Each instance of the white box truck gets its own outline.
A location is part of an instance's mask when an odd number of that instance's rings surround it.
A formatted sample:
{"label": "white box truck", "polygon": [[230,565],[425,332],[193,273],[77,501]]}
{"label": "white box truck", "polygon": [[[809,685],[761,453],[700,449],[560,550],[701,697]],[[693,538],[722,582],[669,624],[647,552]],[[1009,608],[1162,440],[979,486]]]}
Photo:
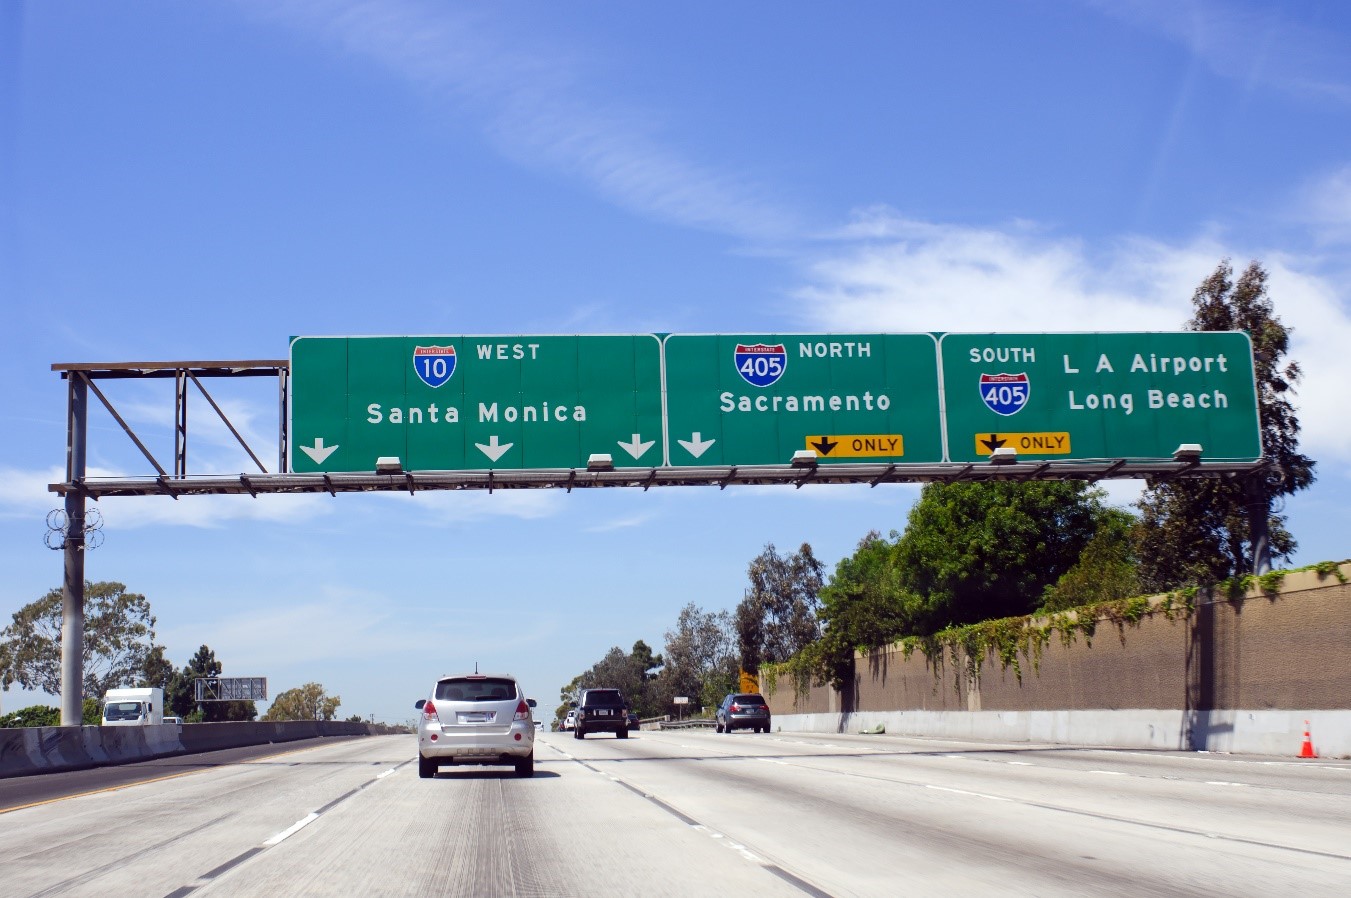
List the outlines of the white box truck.
{"label": "white box truck", "polygon": [[105,694],[101,726],[133,726],[156,725],[163,723],[163,689],[156,687],[126,688],[111,689]]}

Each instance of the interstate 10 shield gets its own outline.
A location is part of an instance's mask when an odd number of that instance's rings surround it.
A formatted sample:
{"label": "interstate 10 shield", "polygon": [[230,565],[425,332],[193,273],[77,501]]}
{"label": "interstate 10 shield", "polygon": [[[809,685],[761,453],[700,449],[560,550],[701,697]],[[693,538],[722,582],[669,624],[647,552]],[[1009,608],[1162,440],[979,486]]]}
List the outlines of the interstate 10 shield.
{"label": "interstate 10 shield", "polygon": [[415,372],[422,382],[433,388],[439,387],[446,383],[454,373],[456,365],[456,354],[454,345],[438,346],[427,346],[415,345],[413,351],[413,364]]}

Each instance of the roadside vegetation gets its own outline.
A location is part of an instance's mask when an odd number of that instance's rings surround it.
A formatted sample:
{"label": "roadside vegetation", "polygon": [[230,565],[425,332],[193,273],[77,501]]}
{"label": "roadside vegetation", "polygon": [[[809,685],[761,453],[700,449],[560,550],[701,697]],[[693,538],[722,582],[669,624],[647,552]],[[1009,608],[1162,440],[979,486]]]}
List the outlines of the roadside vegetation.
{"label": "roadside vegetation", "polygon": [[[164,689],[164,714],[192,722],[257,721],[258,713],[254,701],[195,701],[195,680],[223,676],[224,666],[209,646],[203,644],[180,669],[167,658],[165,647],[155,642],[155,620],[145,595],[129,592],[124,584],[110,581],[85,583],[85,627],[83,724],[96,726],[101,719],[99,698],[113,687],[158,687]],[[11,623],[0,632],[0,688],[14,686],[60,695],[62,592],[58,587],[13,614]],[[327,695],[320,684],[311,683],[279,694],[270,706],[266,720],[334,720],[341,698]],[[59,707],[35,705],[0,716],[0,727],[55,726],[61,722]]]}

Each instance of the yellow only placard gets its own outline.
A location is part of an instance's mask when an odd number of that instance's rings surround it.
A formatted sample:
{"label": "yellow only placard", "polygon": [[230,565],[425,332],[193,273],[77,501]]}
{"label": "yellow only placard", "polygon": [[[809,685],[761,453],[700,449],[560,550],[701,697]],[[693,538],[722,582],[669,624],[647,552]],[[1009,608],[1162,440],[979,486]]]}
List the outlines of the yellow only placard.
{"label": "yellow only placard", "polygon": [[899,434],[870,434],[866,435],[831,435],[807,436],[805,442],[806,448],[816,453],[819,457],[828,458],[898,457],[903,455],[903,437]]}
{"label": "yellow only placard", "polygon": [[1014,448],[1020,455],[1067,455],[1071,452],[1070,434],[1066,432],[1030,432],[1024,433],[1002,432],[984,432],[975,434],[976,454],[981,455],[991,455],[996,448]]}

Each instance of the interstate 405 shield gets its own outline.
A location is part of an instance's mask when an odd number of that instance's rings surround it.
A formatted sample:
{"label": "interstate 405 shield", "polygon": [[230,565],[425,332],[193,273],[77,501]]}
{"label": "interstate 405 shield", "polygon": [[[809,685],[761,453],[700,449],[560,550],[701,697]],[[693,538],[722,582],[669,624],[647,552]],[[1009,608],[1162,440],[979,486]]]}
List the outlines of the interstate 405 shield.
{"label": "interstate 405 shield", "polygon": [[819,463],[930,463],[942,460],[935,337],[927,334],[767,334],[705,335],[671,334],[664,339],[664,383],[668,423],[668,463],[673,466],[787,465],[798,451],[811,451]]}

